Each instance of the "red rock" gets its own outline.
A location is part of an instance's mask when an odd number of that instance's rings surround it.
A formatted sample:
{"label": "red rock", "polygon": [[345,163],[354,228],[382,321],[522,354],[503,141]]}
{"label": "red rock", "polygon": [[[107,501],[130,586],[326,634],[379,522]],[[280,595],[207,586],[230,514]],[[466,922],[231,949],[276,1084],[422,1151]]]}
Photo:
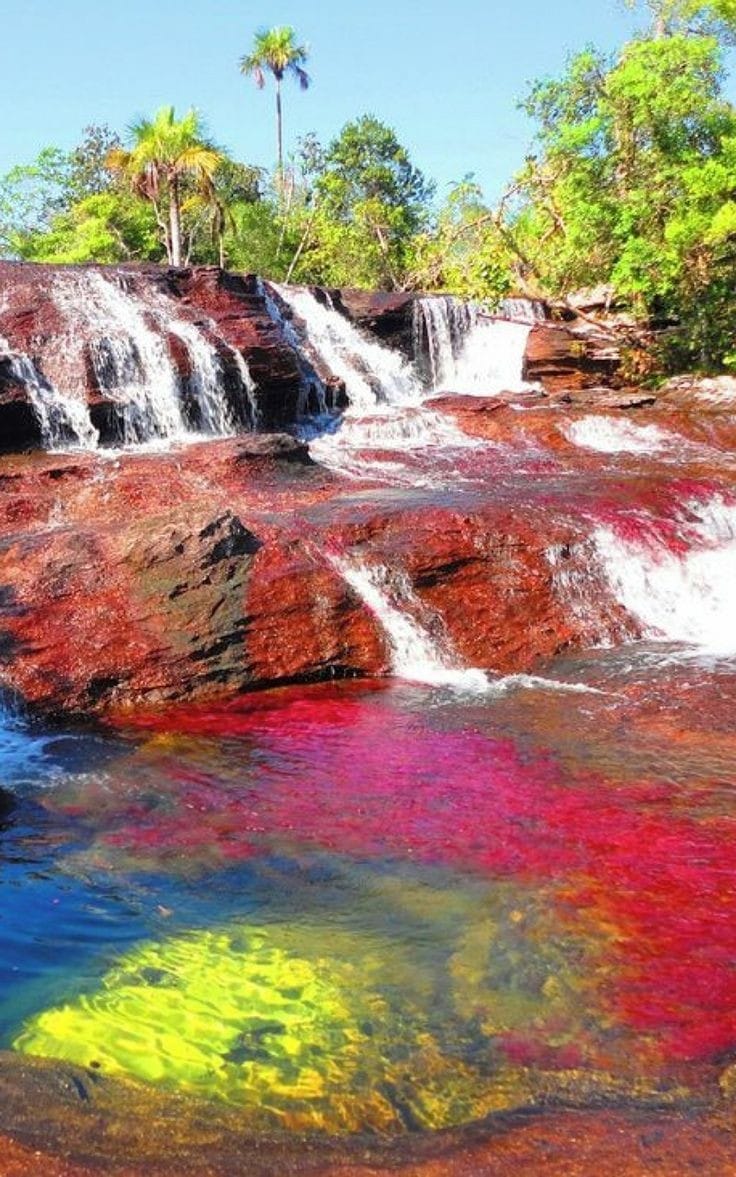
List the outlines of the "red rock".
{"label": "red rock", "polygon": [[523,376],[529,382],[539,382],[549,393],[611,384],[615,381],[620,362],[620,353],[614,338],[588,327],[573,328],[559,323],[537,323],[530,332],[527,343]]}
{"label": "red rock", "polygon": [[[57,288],[81,275],[98,272],[107,276],[130,298],[155,334],[162,334],[160,323],[146,310],[152,295],[158,309],[170,307],[171,319],[196,325],[219,354],[224,374],[225,390],[235,420],[250,426],[250,406],[243,403],[240,376],[234,349],[246,360],[258,390],[256,395],[261,427],[272,428],[294,423],[299,397],[300,377],[295,354],[268,314],[257,280],[210,268],[174,270],[149,265],[75,268],[0,261],[0,289],[3,295],[3,308],[0,312],[0,350],[5,339],[12,351],[28,356],[44,376],[65,395],[83,398],[89,404],[93,423],[100,430],[103,441],[116,439],[121,390],[101,385],[91,349],[105,347],[104,320],[96,335],[79,339],[80,327],[70,314]],[[39,425],[19,384],[9,371],[9,362],[0,355],[0,449],[23,449],[40,441]],[[192,359],[183,341],[171,330],[162,335],[182,384],[182,401],[187,407],[187,383],[192,374]],[[84,308],[85,291],[77,299]]]}
{"label": "red rock", "polygon": [[418,295],[404,292],[373,292],[361,290],[342,289],[330,292],[334,305],[345,314],[360,328],[373,334],[385,345],[401,351],[410,359],[414,359],[413,332],[413,305]]}

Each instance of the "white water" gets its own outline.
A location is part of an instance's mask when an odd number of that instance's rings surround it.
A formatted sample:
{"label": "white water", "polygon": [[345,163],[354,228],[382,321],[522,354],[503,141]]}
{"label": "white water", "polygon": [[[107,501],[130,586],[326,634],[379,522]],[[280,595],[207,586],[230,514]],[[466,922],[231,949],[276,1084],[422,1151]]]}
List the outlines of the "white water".
{"label": "white water", "polygon": [[237,347],[231,347],[231,353],[239,373],[242,391],[248,403],[250,413],[251,425],[254,430],[258,429],[261,421],[261,414],[257,399],[257,385],[246,360]]}
{"label": "white water", "polygon": [[683,440],[654,425],[640,425],[626,419],[618,419],[613,417],[590,415],[578,420],[566,423],[560,427],[561,431],[573,444],[603,453],[654,453],[681,444]]}
{"label": "white water", "polygon": [[437,296],[416,300],[414,307],[414,346],[417,359],[426,352],[430,385],[433,390],[481,396],[493,396],[505,392],[533,392],[537,388],[523,380],[523,361],[529,333],[534,323],[544,318],[544,311],[539,305],[527,300],[505,300],[497,317],[488,316],[478,307],[450,296]]}
{"label": "white water", "polygon": [[326,558],[364,603],[380,624],[386,636],[391,653],[393,674],[407,681],[446,687],[469,692],[501,695],[513,690],[540,689],[576,693],[601,693],[587,685],[526,674],[512,674],[495,678],[480,669],[464,666],[446,634],[440,639],[430,633],[428,626],[441,627],[441,623],[416,596],[406,574],[389,571],[384,565],[369,566],[357,557],[331,555]]}
{"label": "white water", "polygon": [[594,542],[600,564],[617,599],[641,624],[645,637],[683,643],[713,655],[736,655],[736,505],[727,504],[717,495],[708,504],[690,503],[683,509],[681,533],[689,548],[682,553],[674,552],[652,527],[644,540],[638,541],[622,538],[611,528],[597,528],[594,534]]}
{"label": "white water", "polygon": [[[455,476],[456,452],[479,445],[454,425],[447,417],[423,405],[426,394],[413,368],[399,354],[366,337],[347,318],[332,307],[323,305],[307,290],[275,286],[279,298],[289,306],[302,325],[303,340],[294,325],[279,315],[279,321],[288,323],[287,337],[295,348],[306,345],[320,367],[343,380],[350,405],[341,420],[309,443],[316,461],[351,478],[377,477],[395,484],[418,486],[438,486]],[[411,456],[430,450],[438,468],[431,473],[411,466]],[[388,462],[375,455],[385,451],[392,455]],[[400,460],[403,454],[410,462]]]}
{"label": "white water", "polygon": [[201,428],[205,433],[226,436],[235,434],[235,427],[229,407],[223,393],[225,375],[220,357],[199,329],[194,324],[181,320],[173,320],[168,327],[172,334],[183,341],[188,350],[192,366],[190,381],[190,391],[198,406]]}
{"label": "white water", "polygon": [[97,379],[111,399],[119,402],[123,444],[134,444],[156,439],[181,439],[186,432],[179,395],[179,378],[170,356],[166,341],[158,331],[152,329],[140,303],[126,292],[120,283],[99,272],[91,271],[58,275],[55,285],[55,299],[64,316],[68,329],[67,346],[82,345],[85,339],[90,341],[90,355]]}
{"label": "white water", "polygon": [[392,670],[398,677],[414,682],[455,687],[476,692],[488,690],[488,678],[482,670],[461,666],[447,639],[441,643],[432,636],[417,617],[427,617],[427,609],[416,597],[406,576],[402,574],[392,574],[382,565],[370,567],[356,557],[330,556],[330,562],[378,620],[386,636],[392,656]]}
{"label": "white water", "polygon": [[[63,315],[67,330],[57,347],[62,372],[65,351],[75,356],[78,371],[83,368],[85,345],[100,388],[118,405],[122,445],[136,446],[191,439],[193,431],[218,436],[232,435],[236,429],[225,394],[225,374],[221,356],[197,324],[177,315],[175,302],[150,287],[129,288],[127,277],[91,270],[58,274],[54,286],[54,298]],[[196,408],[197,421],[194,428],[186,419],[182,397],[183,381],[170,354],[169,336],[179,339],[189,358],[190,375],[186,379],[187,393]],[[241,394],[250,406],[251,423],[256,424],[255,386],[244,358],[231,348],[241,383]]]}
{"label": "white water", "polygon": [[24,386],[39,422],[43,446],[52,451],[66,448],[93,449],[97,446],[99,436],[91,421],[87,404],[76,397],[64,395],[42,376],[29,356],[21,353],[13,353],[7,341],[0,337],[0,348],[8,352],[11,370],[18,382]]}
{"label": "white water", "polygon": [[421,403],[423,393],[421,385],[411,366],[396,352],[382,346],[361,333],[350,321],[331,306],[323,306],[309,290],[274,285],[274,289],[304,325],[308,342],[330,372],[344,381],[351,408],[357,411],[370,412],[380,403],[396,405]]}

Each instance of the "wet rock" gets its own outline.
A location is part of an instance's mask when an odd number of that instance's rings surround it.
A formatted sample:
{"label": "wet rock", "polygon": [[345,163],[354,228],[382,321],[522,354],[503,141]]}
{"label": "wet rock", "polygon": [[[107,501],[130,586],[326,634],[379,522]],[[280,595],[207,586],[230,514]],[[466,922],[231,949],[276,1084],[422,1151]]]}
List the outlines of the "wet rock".
{"label": "wet rock", "polygon": [[529,333],[524,364],[524,380],[538,382],[550,393],[605,385],[609,386],[615,382],[620,364],[620,350],[614,336],[586,325],[573,327],[549,322],[536,324]]}
{"label": "wet rock", "polygon": [[733,412],[736,407],[736,376],[726,375],[711,377],[700,377],[692,375],[682,375],[670,379],[658,389],[658,397],[663,408],[686,409],[695,410],[699,413]]}
{"label": "wet rock", "polygon": [[239,441],[235,457],[235,462],[249,465],[275,463],[293,465],[311,466],[315,465],[310,455],[308,445],[288,434],[256,434],[247,436]]}
{"label": "wet rock", "polygon": [[550,395],[553,403],[574,408],[607,409],[639,409],[653,406],[657,401],[658,397],[656,393],[649,390],[629,389],[616,390],[603,386],[593,386],[580,389],[565,390]]}
{"label": "wet rock", "polygon": [[[177,325],[197,329],[204,344],[210,344],[219,360],[223,390],[232,417],[242,427],[277,428],[294,424],[301,382],[295,354],[268,313],[257,278],[228,273],[212,267],[175,270],[151,265],[67,267],[1,261],[0,276],[3,304],[0,313],[0,344],[29,359],[40,376],[64,396],[85,402],[103,443],[120,442],[124,407],[130,402],[130,387],[142,381],[145,349],[154,341],[168,354],[179,382],[184,415],[194,430],[201,425],[193,389],[194,359]],[[40,444],[40,428],[27,389],[13,372],[10,357],[0,354],[0,450],[22,450]],[[84,286],[90,279],[109,283],[112,299],[120,304],[120,322],[108,308],[94,305],[95,287]],[[256,386],[252,405],[243,392],[242,368],[245,361]],[[119,350],[124,335],[126,348]]]}
{"label": "wet rock", "polygon": [[17,805],[17,801],[14,795],[5,789],[0,788],[0,832],[8,826]]}
{"label": "wet rock", "polygon": [[330,292],[334,305],[351,319],[357,327],[369,332],[385,345],[400,351],[410,360],[414,358],[413,331],[413,309],[417,294],[390,292],[372,292],[361,290],[340,289]]}
{"label": "wet rock", "polygon": [[0,451],[32,448],[41,445],[41,432],[39,420],[28,399],[27,391],[14,369],[12,355],[0,353]]}

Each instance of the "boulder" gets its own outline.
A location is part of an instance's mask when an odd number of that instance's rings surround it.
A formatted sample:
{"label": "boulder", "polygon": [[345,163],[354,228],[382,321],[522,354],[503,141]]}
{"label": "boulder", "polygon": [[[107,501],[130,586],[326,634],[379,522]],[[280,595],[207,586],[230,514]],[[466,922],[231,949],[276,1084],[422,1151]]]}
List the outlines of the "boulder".
{"label": "boulder", "polygon": [[413,319],[413,307],[417,297],[415,293],[393,292],[376,292],[348,289],[329,291],[335,307],[343,312],[358,327],[372,334],[384,345],[400,351],[410,360],[414,360]]}
{"label": "boulder", "polygon": [[615,337],[591,327],[571,327],[560,323],[546,322],[537,324],[531,329],[527,343],[523,374],[525,381],[540,383],[547,392],[559,392],[615,384],[621,360],[619,347]]}

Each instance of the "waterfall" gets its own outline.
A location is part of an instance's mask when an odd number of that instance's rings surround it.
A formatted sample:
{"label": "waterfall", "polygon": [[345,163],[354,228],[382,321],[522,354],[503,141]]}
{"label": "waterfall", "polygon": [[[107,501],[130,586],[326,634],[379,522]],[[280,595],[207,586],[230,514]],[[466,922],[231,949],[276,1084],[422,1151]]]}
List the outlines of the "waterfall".
{"label": "waterfall", "polygon": [[[236,427],[226,393],[227,374],[220,354],[202,328],[179,313],[177,303],[148,285],[136,286],[131,275],[90,270],[58,274],[54,284],[54,299],[62,313],[68,330],[56,349],[76,356],[80,370],[83,366],[85,345],[98,387],[116,407],[121,443],[127,445],[183,440],[197,432],[218,436],[234,435]],[[232,355],[232,371],[240,383],[240,395],[248,406],[252,426],[256,423],[255,386],[245,361],[235,349],[228,349]],[[178,341],[186,360],[186,375],[182,376],[171,355],[171,341]]]}
{"label": "waterfall", "polygon": [[220,356],[196,325],[182,320],[174,320],[168,327],[174,336],[183,341],[189,353],[191,364],[191,373],[189,381],[189,390],[198,411],[198,425],[203,432],[223,436],[234,435],[235,429],[229,406],[223,394],[225,374]]}
{"label": "waterfall", "polygon": [[291,307],[290,296],[294,292],[289,288],[275,285],[269,286],[259,277],[257,285],[267,312],[288,345],[292,348],[300,377],[300,395],[297,412],[306,433],[310,432],[308,421],[309,416],[326,419],[336,411],[335,387],[328,385],[318,371],[318,367],[323,367],[323,361],[318,351],[312,344],[308,334],[298,332],[290,315],[281,308]]}
{"label": "waterfall", "polygon": [[371,567],[356,557],[330,556],[329,561],[377,619],[385,633],[391,653],[393,671],[398,677],[411,681],[435,685],[445,685],[473,691],[485,691],[489,684],[486,674],[479,669],[462,668],[447,638],[441,643],[431,635],[418,618],[429,615],[426,607],[417,599],[405,574],[391,573],[382,565]]}
{"label": "waterfall", "polygon": [[713,654],[736,654],[736,504],[726,502],[720,495],[705,503],[690,503],[683,508],[674,539],[669,528],[658,528],[656,521],[651,521],[632,536],[629,519],[625,536],[613,526],[598,527],[593,536],[598,559],[616,599],[640,622],[645,636],[651,639],[684,643]]}
{"label": "waterfall", "polygon": [[232,346],[229,350],[238,373],[242,392],[248,405],[252,430],[257,430],[261,422],[261,414],[257,399],[257,385],[246,360],[238,348]]}
{"label": "waterfall", "polygon": [[70,332],[78,329],[80,338],[90,340],[90,357],[98,384],[119,406],[122,444],[134,444],[159,439],[181,438],[186,431],[180,398],[179,376],[170,357],[167,339],[152,328],[143,308],[118,282],[95,270],[65,275],[57,278],[55,294],[57,305],[63,310]]}
{"label": "waterfall", "polygon": [[466,339],[476,320],[475,308],[471,305],[449,295],[415,300],[413,307],[413,339],[415,359],[419,360],[425,350],[428,364],[428,381],[431,388],[442,387],[446,372],[453,369],[463,349]]}
{"label": "waterfall", "polygon": [[0,337],[0,347],[9,354],[11,374],[26,390],[30,402],[39,422],[43,446],[51,451],[67,448],[94,449],[98,444],[99,436],[90,419],[88,408],[85,402],[75,397],[62,394],[42,375],[29,356],[19,353],[13,353],[7,341]]}
{"label": "waterfall", "polygon": [[[291,309],[300,326],[280,316],[287,325],[287,338],[299,352],[311,355],[310,372],[324,371],[344,382],[349,405],[342,419],[315,439],[307,426],[305,434],[311,442],[311,454],[322,464],[352,478],[377,477],[395,484],[413,486],[437,486],[457,477],[456,458],[460,450],[478,447],[479,443],[462,432],[446,416],[423,405],[425,393],[414,369],[397,353],[368,338],[328,301],[324,306],[306,289],[274,287],[279,299]],[[412,459],[428,449],[432,454],[432,471],[418,470]],[[389,461],[379,456],[386,451],[390,456]]]}
{"label": "waterfall", "polygon": [[413,334],[416,360],[425,370],[428,386],[433,390],[492,397],[503,392],[533,391],[535,387],[523,381],[523,363],[528,336],[533,324],[545,318],[542,304],[520,299],[504,300],[495,316],[488,315],[479,307],[451,296],[435,296],[415,300]]}
{"label": "waterfall", "polygon": [[370,339],[361,332],[342,314],[336,311],[328,299],[328,305],[323,305],[309,290],[273,285],[280,298],[303,324],[304,339],[295,331],[298,347],[306,342],[330,373],[344,381],[351,408],[365,412],[373,411],[377,404],[397,405],[419,403],[423,397],[421,385],[410,365],[397,353]]}

